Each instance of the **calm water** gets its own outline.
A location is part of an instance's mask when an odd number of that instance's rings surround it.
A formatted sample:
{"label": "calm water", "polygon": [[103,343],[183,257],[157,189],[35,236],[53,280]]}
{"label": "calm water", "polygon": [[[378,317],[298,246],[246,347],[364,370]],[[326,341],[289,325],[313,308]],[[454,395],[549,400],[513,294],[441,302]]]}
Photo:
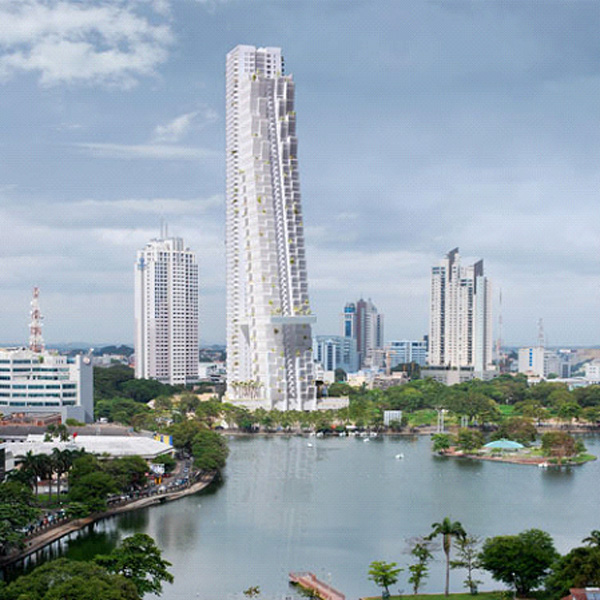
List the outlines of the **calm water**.
{"label": "calm water", "polygon": [[[378,592],[376,586],[367,580],[368,564],[373,560],[392,560],[407,565],[406,539],[430,532],[431,524],[447,515],[461,522],[469,533],[485,536],[516,533],[535,526],[551,533],[559,550],[565,552],[594,529],[600,529],[600,460],[582,467],[560,470],[432,457],[428,437],[376,439],[367,443],[355,438],[311,439],[314,447],[308,447],[306,437],[230,439],[231,452],[223,484],[210,492],[105,521],[79,537],[53,549],[74,557],[109,551],[119,538],[140,530],[153,536],[172,565],[175,583],[165,587],[164,600],[212,600],[242,598],[241,590],[259,584],[265,598],[279,599],[291,594],[286,578],[289,570],[311,570],[343,591],[349,599]],[[443,554],[437,551],[426,590],[431,592],[443,590]],[[600,456],[600,438],[588,437],[585,442],[591,452]],[[452,587],[459,592],[464,574],[454,570],[451,577]],[[395,588],[409,591],[405,573]],[[399,453],[405,454],[401,461],[393,458]]]}

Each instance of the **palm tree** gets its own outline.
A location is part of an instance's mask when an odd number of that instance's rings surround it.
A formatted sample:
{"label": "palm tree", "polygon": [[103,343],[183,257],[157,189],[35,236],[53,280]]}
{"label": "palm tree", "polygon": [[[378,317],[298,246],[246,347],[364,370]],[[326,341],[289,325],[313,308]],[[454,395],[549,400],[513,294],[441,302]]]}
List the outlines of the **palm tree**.
{"label": "palm tree", "polygon": [[588,545],[594,547],[600,548],[600,530],[593,530],[589,533],[591,534],[582,540],[582,541]]}
{"label": "palm tree", "polygon": [[61,480],[61,476],[69,471],[72,465],[74,456],[72,451],[68,449],[61,450],[58,448],[53,448],[51,458],[53,464],[53,468],[57,475],[57,494],[60,503]]}
{"label": "palm tree", "polygon": [[17,456],[17,463],[20,464],[22,471],[29,473],[34,487],[36,498],[38,495],[38,478],[40,471],[40,466],[39,455],[36,455],[30,450],[24,455]]}
{"label": "palm tree", "polygon": [[442,522],[437,522],[432,524],[433,532],[426,538],[430,540],[440,535],[442,536],[442,544],[444,552],[446,556],[446,569],[445,592],[445,596],[449,595],[450,560],[450,554],[452,542],[452,538],[463,539],[465,538],[467,534],[459,521],[454,522],[453,523],[449,517],[445,517]]}

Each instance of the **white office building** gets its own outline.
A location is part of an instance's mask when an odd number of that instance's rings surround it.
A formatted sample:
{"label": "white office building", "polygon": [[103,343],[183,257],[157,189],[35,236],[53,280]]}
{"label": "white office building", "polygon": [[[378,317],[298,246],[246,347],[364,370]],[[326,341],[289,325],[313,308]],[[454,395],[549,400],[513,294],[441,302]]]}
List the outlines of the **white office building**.
{"label": "white office building", "polygon": [[0,413],[60,413],[64,423],[68,417],[84,422],[93,422],[94,403],[93,398],[93,370],[89,356],[80,355],[73,357],[67,357],[46,351],[36,352],[23,348],[0,349]]}
{"label": "white office building", "polygon": [[311,326],[315,321],[309,303],[298,165],[298,143],[296,135],[295,86],[292,77],[284,75],[284,63],[280,48],[258,48],[240,45],[228,53],[226,71],[226,162],[227,178],[226,201],[227,285],[227,397],[230,402],[253,407],[306,410],[316,409],[316,390],[313,371]]}
{"label": "white office building", "polygon": [[492,360],[492,323],[491,284],[484,275],[483,260],[465,267],[461,266],[458,247],[449,252],[439,265],[432,268],[428,364],[436,367],[472,369],[475,377],[485,378],[485,372],[493,369]]}
{"label": "white office building", "polygon": [[135,376],[139,378],[154,379],[173,385],[192,383],[198,381],[198,268],[195,253],[185,246],[182,238],[153,239],[138,253],[135,268]]}

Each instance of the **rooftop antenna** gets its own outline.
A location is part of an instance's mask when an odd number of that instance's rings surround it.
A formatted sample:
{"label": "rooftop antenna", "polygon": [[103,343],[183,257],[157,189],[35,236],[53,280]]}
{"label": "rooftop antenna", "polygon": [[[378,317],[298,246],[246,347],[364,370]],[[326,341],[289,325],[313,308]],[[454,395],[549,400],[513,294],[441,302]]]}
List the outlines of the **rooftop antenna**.
{"label": "rooftop antenna", "polygon": [[33,295],[31,303],[31,307],[30,316],[31,316],[30,329],[29,348],[32,352],[39,353],[43,352],[44,348],[44,343],[42,335],[42,322],[43,318],[39,306],[39,289],[37,286],[33,288]]}

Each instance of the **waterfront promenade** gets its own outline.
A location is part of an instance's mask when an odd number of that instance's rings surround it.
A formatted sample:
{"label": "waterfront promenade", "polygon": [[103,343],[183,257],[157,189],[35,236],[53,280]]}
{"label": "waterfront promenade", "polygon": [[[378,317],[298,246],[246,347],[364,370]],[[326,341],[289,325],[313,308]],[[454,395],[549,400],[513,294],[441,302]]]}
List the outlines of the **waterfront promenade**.
{"label": "waterfront promenade", "polygon": [[199,476],[197,480],[190,484],[161,492],[160,491],[140,497],[134,498],[123,497],[112,502],[108,510],[100,513],[96,513],[83,518],[61,521],[44,529],[25,540],[25,547],[9,555],[0,558],[0,567],[5,567],[20,561],[62,538],[80,530],[100,520],[120,514],[172,501],[200,492],[211,484],[217,475],[216,470]]}

